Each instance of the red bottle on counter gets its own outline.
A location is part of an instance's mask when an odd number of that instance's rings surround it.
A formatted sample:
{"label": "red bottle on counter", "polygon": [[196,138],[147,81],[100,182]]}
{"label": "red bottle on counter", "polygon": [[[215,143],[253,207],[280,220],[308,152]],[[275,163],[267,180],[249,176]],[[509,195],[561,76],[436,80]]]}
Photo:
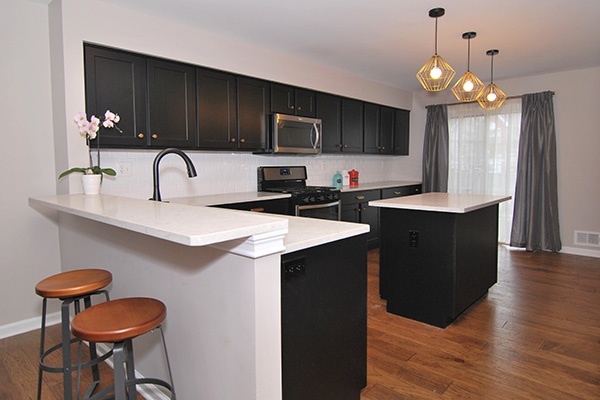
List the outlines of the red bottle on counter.
{"label": "red bottle on counter", "polygon": [[349,185],[350,187],[354,187],[358,186],[359,182],[359,177],[358,179],[359,173],[359,172],[353,169],[352,170],[348,172],[349,176]]}

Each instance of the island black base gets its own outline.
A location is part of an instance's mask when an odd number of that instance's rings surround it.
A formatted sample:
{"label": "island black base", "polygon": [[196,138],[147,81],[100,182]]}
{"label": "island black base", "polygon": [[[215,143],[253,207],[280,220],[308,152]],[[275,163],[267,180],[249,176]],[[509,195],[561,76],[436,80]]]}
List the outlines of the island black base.
{"label": "island black base", "polygon": [[466,213],[453,213],[387,208],[381,208],[380,287],[380,296],[387,300],[387,311],[391,313],[444,328],[478,299],[487,293],[488,289],[497,282],[498,204]]}
{"label": "island black base", "polygon": [[283,400],[359,400],[361,389],[366,386],[367,314],[367,248],[365,235],[358,236],[287,254],[282,256],[282,288],[281,292],[282,334],[282,376]]}

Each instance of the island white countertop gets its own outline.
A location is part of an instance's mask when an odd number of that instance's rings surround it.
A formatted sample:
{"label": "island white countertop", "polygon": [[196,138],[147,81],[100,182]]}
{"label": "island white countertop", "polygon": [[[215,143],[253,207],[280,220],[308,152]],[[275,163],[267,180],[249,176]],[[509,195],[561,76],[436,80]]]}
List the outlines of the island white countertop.
{"label": "island white countertop", "polygon": [[414,195],[380,200],[370,201],[369,205],[376,207],[440,212],[455,213],[466,213],[510,200],[512,196],[500,195],[484,195],[462,194],[436,193],[426,193],[424,194]]}
{"label": "island white countertop", "polygon": [[74,194],[29,198],[30,205],[53,209],[162,239],[189,246],[206,246],[273,232],[284,233],[285,254],[291,252],[369,232],[369,225],[307,218],[206,207],[200,204],[183,204],[151,201],[110,195],[91,195]]}
{"label": "island white countertop", "polygon": [[252,202],[257,201],[264,201],[287,198],[291,198],[291,194],[287,194],[267,192],[255,192],[244,192],[197,196],[192,196],[168,199],[167,201],[174,203],[196,206],[215,206],[227,204]]}

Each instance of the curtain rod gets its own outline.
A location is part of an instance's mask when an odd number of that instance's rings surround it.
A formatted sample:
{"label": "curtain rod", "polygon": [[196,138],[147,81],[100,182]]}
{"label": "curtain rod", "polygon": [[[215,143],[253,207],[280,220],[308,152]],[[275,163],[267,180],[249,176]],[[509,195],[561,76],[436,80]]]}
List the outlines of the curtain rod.
{"label": "curtain rod", "polygon": [[[475,101],[465,102],[460,102],[448,103],[445,105],[450,106],[464,104],[468,104],[477,102],[476,99]],[[522,95],[516,95],[512,96],[508,96],[507,99],[507,100],[512,99],[522,98],[524,96]],[[553,95],[555,95],[555,92],[553,91],[548,91]]]}

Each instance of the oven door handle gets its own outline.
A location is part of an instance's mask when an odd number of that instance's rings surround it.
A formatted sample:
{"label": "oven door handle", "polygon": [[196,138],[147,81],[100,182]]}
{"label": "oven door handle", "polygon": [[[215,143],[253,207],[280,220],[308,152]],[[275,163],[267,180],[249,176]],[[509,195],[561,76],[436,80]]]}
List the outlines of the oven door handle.
{"label": "oven door handle", "polygon": [[341,220],[341,207],[339,199],[338,201],[333,202],[329,203],[312,205],[296,205],[295,208],[295,216],[299,216],[301,210],[318,209],[338,206],[338,220]]}

